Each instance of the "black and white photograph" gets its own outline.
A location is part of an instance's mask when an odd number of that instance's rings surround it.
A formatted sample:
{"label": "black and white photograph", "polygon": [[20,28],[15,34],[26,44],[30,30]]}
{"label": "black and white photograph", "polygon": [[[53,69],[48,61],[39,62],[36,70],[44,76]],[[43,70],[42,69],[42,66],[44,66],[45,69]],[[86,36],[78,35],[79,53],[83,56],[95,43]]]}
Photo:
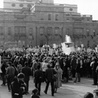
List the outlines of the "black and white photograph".
{"label": "black and white photograph", "polygon": [[98,0],[0,0],[0,98],[98,98]]}

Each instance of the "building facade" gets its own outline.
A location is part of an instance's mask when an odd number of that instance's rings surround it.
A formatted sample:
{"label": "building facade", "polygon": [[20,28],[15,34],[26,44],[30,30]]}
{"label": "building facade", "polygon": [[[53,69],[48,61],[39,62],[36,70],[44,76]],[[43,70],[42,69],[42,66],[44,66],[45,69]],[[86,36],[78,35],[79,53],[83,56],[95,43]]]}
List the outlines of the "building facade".
{"label": "building facade", "polygon": [[85,44],[83,45],[93,47],[98,44],[97,37],[98,39],[98,21],[94,21],[92,18],[92,15],[81,15],[81,14],[77,12],[77,5],[61,4],[55,4],[54,5],[53,0],[4,0],[4,8],[0,10],[0,47],[6,48],[8,47],[12,47],[33,46],[47,44],[51,45],[52,43],[60,44],[60,43],[65,41],[65,36],[66,34],[70,36],[75,44],[76,45]]}

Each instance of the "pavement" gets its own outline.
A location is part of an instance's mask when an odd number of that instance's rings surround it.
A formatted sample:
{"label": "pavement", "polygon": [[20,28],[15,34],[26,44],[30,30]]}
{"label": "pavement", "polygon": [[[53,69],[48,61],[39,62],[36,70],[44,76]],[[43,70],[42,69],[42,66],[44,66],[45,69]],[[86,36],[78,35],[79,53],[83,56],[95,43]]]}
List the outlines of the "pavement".
{"label": "pavement", "polygon": [[[82,78],[81,81],[82,82],[74,83],[72,82],[74,81],[69,81],[69,82],[64,84],[63,82],[62,87],[59,88],[57,92],[54,96],[51,96],[51,87],[49,87],[47,94],[48,95],[44,94],[45,84],[46,83],[42,83],[41,91],[41,95],[40,98],[54,98],[52,97],[57,98],[83,98],[84,94],[87,94],[85,93],[89,92],[93,93],[93,90],[97,89],[98,87],[96,86],[91,85],[93,84],[93,80],[91,79],[86,78]],[[11,94],[12,93],[8,92],[7,86],[0,86],[0,98],[11,98]],[[31,94],[31,91],[35,88],[34,85],[32,77],[30,80],[29,90],[29,94],[28,95],[24,95],[24,97],[22,98],[30,98]],[[2,83],[1,79],[0,81],[0,85]]]}

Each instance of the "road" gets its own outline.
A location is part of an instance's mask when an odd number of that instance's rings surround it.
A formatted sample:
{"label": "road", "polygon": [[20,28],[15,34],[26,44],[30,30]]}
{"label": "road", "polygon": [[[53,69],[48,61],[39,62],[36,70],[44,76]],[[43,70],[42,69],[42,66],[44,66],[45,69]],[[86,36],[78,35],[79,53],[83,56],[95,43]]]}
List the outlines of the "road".
{"label": "road", "polygon": [[[58,91],[54,96],[56,98],[83,98],[84,94],[88,92],[93,92],[93,89],[94,91],[97,87],[98,86],[93,86],[92,83],[93,83],[92,79],[90,79],[82,78],[80,83],[73,83],[72,81],[68,82],[70,83],[62,84],[62,87],[58,89]],[[11,95],[9,91],[8,93],[7,86],[0,86],[0,98],[11,98]],[[41,89],[41,94],[40,98],[53,98],[53,95],[52,97],[51,94],[51,89],[50,86],[47,94],[48,95],[44,94],[45,84],[46,83],[43,83]],[[30,81],[29,92],[29,94],[28,95],[24,95],[24,97],[22,98],[30,98],[31,94],[31,91],[35,88],[34,85],[32,78]],[[0,85],[2,83],[0,79]]]}

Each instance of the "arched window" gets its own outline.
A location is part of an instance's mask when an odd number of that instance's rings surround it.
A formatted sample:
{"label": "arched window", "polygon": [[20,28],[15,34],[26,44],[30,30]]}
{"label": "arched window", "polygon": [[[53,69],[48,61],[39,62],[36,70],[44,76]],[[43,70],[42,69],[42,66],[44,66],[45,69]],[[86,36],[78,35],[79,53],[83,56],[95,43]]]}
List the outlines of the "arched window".
{"label": "arched window", "polygon": [[51,14],[48,14],[48,20],[51,20]]}
{"label": "arched window", "polygon": [[44,27],[40,27],[40,35],[43,35],[45,31],[45,28]]}
{"label": "arched window", "polygon": [[58,14],[55,15],[55,20],[58,21]]}

